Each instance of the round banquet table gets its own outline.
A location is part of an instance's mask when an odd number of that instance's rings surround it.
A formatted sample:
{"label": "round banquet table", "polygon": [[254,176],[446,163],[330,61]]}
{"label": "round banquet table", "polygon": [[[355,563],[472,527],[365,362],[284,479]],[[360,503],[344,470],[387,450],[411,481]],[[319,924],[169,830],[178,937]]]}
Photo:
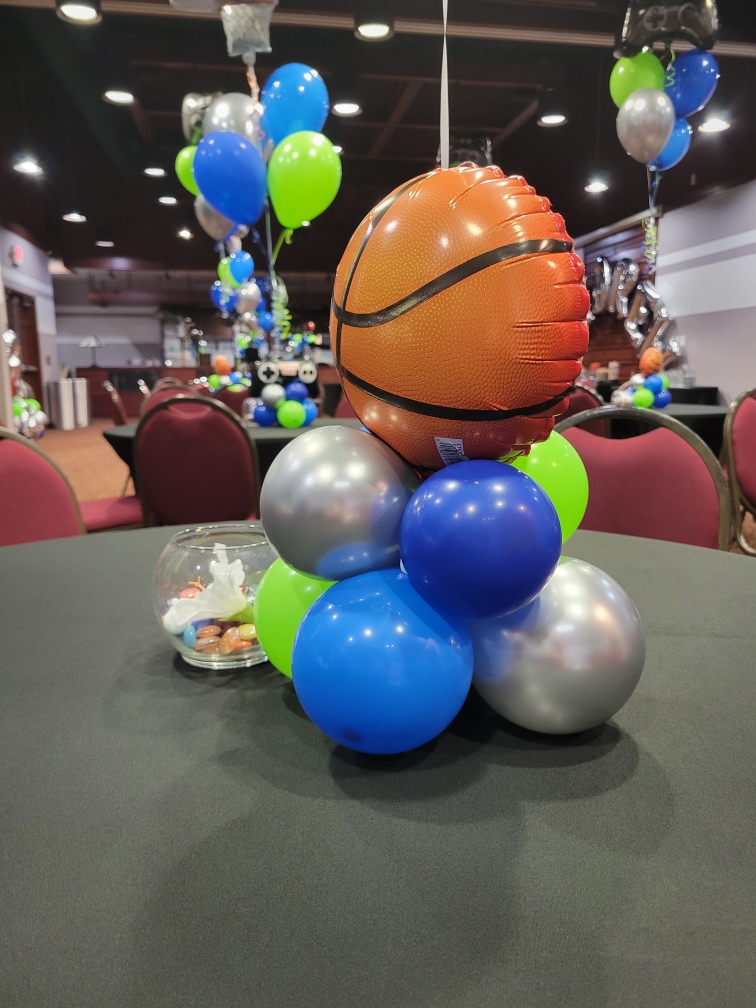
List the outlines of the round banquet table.
{"label": "round banquet table", "polygon": [[686,546],[591,532],[577,532],[565,552],[598,564],[621,582],[638,604],[649,641],[646,668],[636,693],[612,722],[569,739],[539,736],[507,724],[472,694],[460,716],[437,741],[402,757],[368,758],[331,744],[303,715],[289,681],[264,664],[220,685],[183,676],[150,608],[150,584],[155,559],[174,529],[156,528],[1,548],[0,595],[4,619],[0,706],[2,870],[0,874],[0,986],[3,1008],[317,1008],[482,1008],[647,1008],[750,1007],[756,982],[753,836],[756,808],[754,727],[756,628],[753,613],[756,564],[751,558]]}

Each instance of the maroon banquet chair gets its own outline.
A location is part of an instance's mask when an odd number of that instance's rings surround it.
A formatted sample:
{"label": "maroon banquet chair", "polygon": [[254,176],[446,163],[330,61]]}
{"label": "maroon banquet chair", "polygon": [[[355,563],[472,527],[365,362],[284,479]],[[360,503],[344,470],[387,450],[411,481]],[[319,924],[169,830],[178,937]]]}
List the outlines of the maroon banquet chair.
{"label": "maroon banquet chair", "polygon": [[746,511],[756,520],[756,397],[756,389],[751,389],[740,394],[729,407],[724,426],[723,444],[735,534],[739,546],[746,555],[756,556],[756,551],[745,539],[742,528],[744,515]]}
{"label": "maroon banquet chair", "polygon": [[197,394],[187,386],[184,389],[176,386],[167,386],[152,392],[149,398],[144,401],[141,405],[140,416],[144,416],[148,412],[162,402],[175,398],[178,396],[185,398],[195,398]]}
{"label": "maroon banquet chair", "polygon": [[[724,475],[714,455],[698,435],[675,419],[659,411],[617,406],[605,406],[598,410],[588,410],[560,422],[555,429],[573,444],[584,462],[589,480],[588,506],[580,528],[677,542],[723,550],[729,550],[730,528],[730,511]],[[633,438],[615,439],[597,436],[579,427],[600,415],[602,419],[627,418],[656,428]]]}
{"label": "maroon banquet chair", "polygon": [[[605,405],[602,399],[594,389],[586,384],[577,381],[573,390],[568,396],[564,412],[558,415],[559,422],[587,410],[599,408]],[[592,421],[585,429],[598,436],[607,436],[605,421]]]}
{"label": "maroon banquet chair", "polygon": [[111,418],[116,425],[127,425],[129,422],[121,396],[109,380],[104,380],[103,385],[109,396],[109,406]]}
{"label": "maroon banquet chair", "polygon": [[214,399],[221,402],[232,410],[237,416],[242,416],[243,403],[249,396],[249,390],[245,388],[243,391],[232,391],[231,389],[222,387],[214,394]]}
{"label": "maroon banquet chair", "polygon": [[335,418],[356,418],[357,415],[343,390],[339,400],[335,414]]}
{"label": "maroon banquet chair", "polygon": [[260,477],[257,450],[238,417],[224,404],[205,397],[176,396],[159,403],[142,417],[135,435],[134,458],[137,491],[141,499],[147,524],[188,524],[252,519],[259,514]]}

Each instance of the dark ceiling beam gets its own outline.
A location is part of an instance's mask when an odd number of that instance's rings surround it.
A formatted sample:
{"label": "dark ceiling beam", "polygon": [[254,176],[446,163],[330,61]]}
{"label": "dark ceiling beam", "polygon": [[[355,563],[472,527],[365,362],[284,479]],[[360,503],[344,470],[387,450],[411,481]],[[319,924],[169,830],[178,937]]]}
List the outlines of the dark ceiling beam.
{"label": "dark ceiling beam", "polygon": [[494,149],[523,125],[536,114],[538,107],[538,100],[532,100],[518,115],[517,114],[505,128],[499,131],[491,137],[492,148]]}
{"label": "dark ceiling beam", "polygon": [[138,97],[129,108],[132,119],[141,139],[145,145],[149,145],[153,143],[154,139],[154,125],[145,111]]}
{"label": "dark ceiling beam", "polygon": [[375,158],[380,156],[399,124],[415,100],[424,85],[422,81],[410,81],[406,85],[400,97],[390,115],[388,120],[376,138],[369,152],[369,156]]}

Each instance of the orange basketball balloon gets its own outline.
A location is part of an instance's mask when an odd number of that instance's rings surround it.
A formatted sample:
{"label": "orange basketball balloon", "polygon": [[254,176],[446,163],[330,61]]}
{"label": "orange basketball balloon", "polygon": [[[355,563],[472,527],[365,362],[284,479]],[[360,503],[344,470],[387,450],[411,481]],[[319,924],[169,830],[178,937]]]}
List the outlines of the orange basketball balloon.
{"label": "orange basketball balloon", "polygon": [[498,167],[480,167],[467,163],[449,170],[436,169],[399,187],[368,214],[351,238],[337,271],[332,304],[331,341],[346,395],[362,422],[415,466],[431,471],[462,458],[496,458],[523,453],[531,443],[547,439],[570,386],[579,373],[589,337],[585,321],[590,301],[583,282],[583,263],[574,253],[561,216],[520,177],[506,177]]}
{"label": "orange basketball balloon", "polygon": [[639,363],[639,371],[646,377],[661,370],[663,359],[661,352],[657,349],[653,347],[649,347],[641,356]]}
{"label": "orange basketball balloon", "polygon": [[217,374],[222,376],[229,375],[231,371],[231,365],[227,357],[222,354],[218,354],[215,358],[214,367]]}

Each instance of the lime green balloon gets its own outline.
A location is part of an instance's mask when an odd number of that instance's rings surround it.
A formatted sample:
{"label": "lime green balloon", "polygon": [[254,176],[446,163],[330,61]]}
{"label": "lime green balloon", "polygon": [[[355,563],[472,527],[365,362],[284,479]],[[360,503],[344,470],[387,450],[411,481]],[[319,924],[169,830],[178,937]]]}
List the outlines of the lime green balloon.
{"label": "lime green balloon", "polygon": [[179,151],[175,161],[175,168],[176,174],[180,182],[188,191],[194,195],[199,195],[199,189],[194,178],[193,167],[197,146],[188,146]]}
{"label": "lime green balloon", "polygon": [[631,94],[640,88],[653,88],[664,91],[665,79],[665,70],[659,59],[650,51],[644,51],[633,57],[623,57],[616,62],[612,70],[610,78],[610,93],[615,104],[620,107]]}
{"label": "lime green balloon", "polygon": [[246,386],[240,383],[236,383],[228,386],[228,391],[239,392],[246,392],[247,390]]}
{"label": "lime green balloon", "polygon": [[653,405],[654,399],[654,393],[649,389],[642,386],[635,390],[633,400],[633,406],[640,408],[649,408]]}
{"label": "lime green balloon", "polygon": [[284,427],[292,429],[302,426],[306,417],[306,412],[302,404],[295,400],[286,400],[281,404],[277,410],[277,419],[279,424]]}
{"label": "lime green balloon", "polygon": [[38,400],[31,398],[26,400],[27,406],[35,410],[42,410],[41,404]]}
{"label": "lime green balloon", "polygon": [[19,398],[13,398],[13,415],[18,416],[22,414],[26,408],[26,400]]}
{"label": "lime green balloon", "polygon": [[260,644],[270,660],[281,672],[290,677],[293,646],[297,631],[310,606],[335,582],[326,581],[299,573],[281,559],[277,559],[266,572],[259,586],[254,602],[254,622]]}
{"label": "lime green balloon", "polygon": [[230,260],[227,255],[220,260],[217,271],[220,280],[226,283],[234,289],[238,289],[241,285],[233,276],[230,270]]}
{"label": "lime green balloon", "polygon": [[289,135],[277,145],[270,158],[267,175],[269,194],[277,217],[283,228],[294,229],[314,219],[331,204],[340,187],[342,174],[340,159],[329,140],[321,134],[308,131],[301,131]]}
{"label": "lime green balloon", "polygon": [[665,390],[669,389],[670,383],[669,378],[667,374],[660,374],[661,379],[663,388]]}
{"label": "lime green balloon", "polygon": [[207,379],[208,385],[212,388],[217,390],[220,386],[220,375],[214,374],[209,375]]}
{"label": "lime green balloon", "polygon": [[567,540],[579,526],[587,507],[589,488],[587,473],[579,454],[569,441],[554,430],[547,440],[532,445],[529,455],[516,458],[510,464],[533,479],[550,498],[557,512],[561,525],[563,542]]}

